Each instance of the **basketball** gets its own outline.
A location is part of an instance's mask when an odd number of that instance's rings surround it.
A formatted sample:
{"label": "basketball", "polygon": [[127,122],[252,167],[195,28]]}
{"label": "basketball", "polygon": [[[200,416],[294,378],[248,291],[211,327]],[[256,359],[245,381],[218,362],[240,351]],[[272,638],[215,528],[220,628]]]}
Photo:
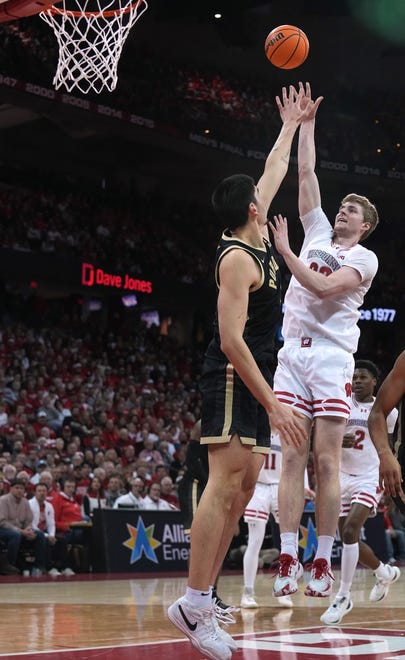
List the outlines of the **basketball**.
{"label": "basketball", "polygon": [[297,27],[290,25],[282,25],[272,30],[268,35],[265,41],[265,54],[269,61],[275,66],[282,69],[293,69],[299,67],[307,58],[309,50],[309,42],[305,33]]}

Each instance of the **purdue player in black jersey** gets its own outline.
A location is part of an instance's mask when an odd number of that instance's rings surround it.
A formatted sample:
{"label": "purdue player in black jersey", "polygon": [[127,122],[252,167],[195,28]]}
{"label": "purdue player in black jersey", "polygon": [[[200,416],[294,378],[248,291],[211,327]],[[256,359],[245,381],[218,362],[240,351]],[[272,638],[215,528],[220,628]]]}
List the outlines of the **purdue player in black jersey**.
{"label": "purdue player in black jersey", "polygon": [[168,617],[190,640],[195,647],[211,659],[228,660],[237,646],[230,635],[218,627],[212,609],[211,588],[227,551],[236,525],[252,494],[263,459],[259,452],[268,451],[270,439],[270,425],[278,430],[285,442],[300,445],[306,438],[301,415],[278,402],[271,388],[272,376],[269,366],[276,332],[280,318],[280,279],[267,228],[267,214],[271,203],[287,171],[292,141],[299,124],[307,115],[302,108],[303,94],[290,86],[289,90],[283,87],[282,98],[277,100],[283,125],[278,138],[266,161],[264,171],[257,185],[251,177],[243,174],[231,176],[221,182],[212,196],[214,210],[225,227],[216,254],[215,277],[218,289],[217,312],[214,324],[214,336],[206,352],[200,384],[203,399],[201,443],[209,445],[209,477],[192,524],[189,578],[185,596],[177,600],[168,609]]}
{"label": "purdue player in black jersey", "polygon": [[[391,496],[400,511],[405,514],[405,495],[403,489],[403,483],[405,479],[405,349],[397,358],[392,369],[383,382],[377,393],[368,421],[370,435],[378,453],[380,461],[380,484],[386,494]],[[388,435],[386,419],[394,407],[398,407],[399,413],[394,435],[394,445],[391,449]]]}

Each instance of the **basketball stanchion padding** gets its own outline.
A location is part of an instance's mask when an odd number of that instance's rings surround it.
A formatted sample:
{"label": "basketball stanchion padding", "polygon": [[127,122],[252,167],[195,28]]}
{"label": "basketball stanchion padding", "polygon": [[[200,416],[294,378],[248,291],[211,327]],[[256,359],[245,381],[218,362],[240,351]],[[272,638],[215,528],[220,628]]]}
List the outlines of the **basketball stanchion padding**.
{"label": "basketball stanchion padding", "polygon": [[69,91],[78,90],[85,94],[92,90],[97,93],[106,89],[113,92],[117,84],[117,69],[123,46],[131,28],[149,6],[145,0],[63,0],[60,4],[52,6],[40,13],[41,18],[53,28],[59,47],[59,60],[53,83],[57,90],[63,86]]}

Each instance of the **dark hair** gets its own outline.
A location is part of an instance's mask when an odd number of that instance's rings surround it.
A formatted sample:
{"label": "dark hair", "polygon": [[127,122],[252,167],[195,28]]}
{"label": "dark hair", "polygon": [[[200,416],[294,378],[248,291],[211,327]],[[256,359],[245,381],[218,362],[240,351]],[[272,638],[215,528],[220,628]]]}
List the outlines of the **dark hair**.
{"label": "dark hair", "polygon": [[37,488],[41,486],[42,487],[44,486],[47,490],[49,493],[49,489],[47,484],[43,482],[39,481],[34,487],[34,491],[36,492]]}
{"label": "dark hair", "polygon": [[76,486],[76,479],[73,477],[75,476],[66,476],[63,480],[63,489],[67,483],[74,483]]}
{"label": "dark hair", "polygon": [[367,360],[356,360],[355,365],[355,369],[362,369],[367,370],[377,381],[380,375],[380,371],[377,366],[376,364],[371,361]]}
{"label": "dark hair", "polygon": [[24,489],[26,486],[26,482],[22,479],[18,478],[14,478],[10,483],[10,487],[17,486],[24,486]]}
{"label": "dark hair", "polygon": [[222,222],[223,226],[232,230],[245,225],[248,219],[249,203],[256,202],[255,193],[255,182],[251,176],[243,174],[235,174],[223,180],[214,191],[212,195],[211,201],[215,212]]}

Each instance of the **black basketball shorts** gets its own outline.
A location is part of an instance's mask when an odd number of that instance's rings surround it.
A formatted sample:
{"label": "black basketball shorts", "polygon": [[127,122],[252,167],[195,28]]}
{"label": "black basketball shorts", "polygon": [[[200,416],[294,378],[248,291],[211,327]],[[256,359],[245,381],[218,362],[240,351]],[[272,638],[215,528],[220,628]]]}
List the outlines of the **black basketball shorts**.
{"label": "black basketball shorts", "polygon": [[[200,390],[202,394],[201,444],[228,443],[234,434],[238,435],[243,445],[253,445],[253,450],[262,453],[268,453],[270,446],[270,426],[268,416],[264,408],[255,398],[240,378],[230,363],[220,363],[215,360],[206,359],[200,382]],[[260,369],[267,382],[272,386],[272,374],[268,365],[260,365]]]}

